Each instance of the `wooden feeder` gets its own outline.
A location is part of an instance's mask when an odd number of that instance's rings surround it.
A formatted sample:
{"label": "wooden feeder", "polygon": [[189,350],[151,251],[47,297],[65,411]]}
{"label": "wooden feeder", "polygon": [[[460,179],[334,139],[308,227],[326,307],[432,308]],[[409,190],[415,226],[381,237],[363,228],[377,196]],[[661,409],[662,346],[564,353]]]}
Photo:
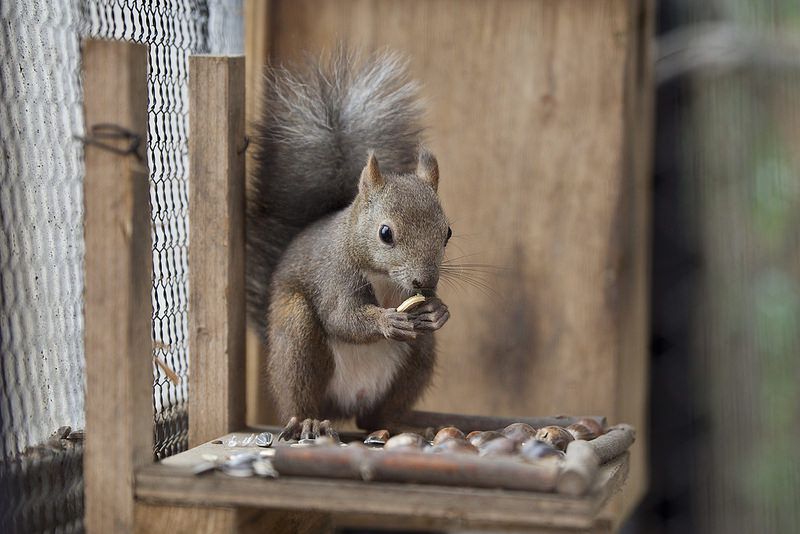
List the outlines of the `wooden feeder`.
{"label": "wooden feeder", "polygon": [[[142,160],[87,144],[85,189],[87,426],[85,461],[87,532],[239,532],[291,525],[290,512],[301,512],[314,533],[331,526],[479,528],[569,532],[611,532],[641,497],[645,486],[646,260],[651,78],[648,57],[653,11],[650,0],[554,0],[458,2],[454,0],[382,1],[302,1],[247,2],[247,73],[243,57],[191,57],[190,62],[190,312],[189,451],[159,464],[152,461],[151,268],[148,175]],[[182,461],[200,454],[209,442],[246,429],[247,381],[258,375],[254,368],[246,378],[246,327],[244,301],[245,124],[256,111],[260,69],[266,57],[292,59],[299,51],[331,48],[340,37],[371,49],[385,45],[406,53],[430,100],[430,141],[442,167],[441,195],[456,232],[474,236],[461,245],[466,253],[482,252],[481,262],[510,268],[497,282],[498,295],[444,294],[454,317],[441,334],[440,377],[422,407],[437,412],[467,412],[505,416],[544,413],[598,413],[641,429],[632,452],[601,466],[591,491],[579,497],[556,493],[318,478],[236,479],[218,473],[198,478],[180,467]],[[130,43],[89,41],[84,44],[85,125],[115,124],[146,138],[146,47]],[[247,418],[258,421],[268,416],[256,411]]]}

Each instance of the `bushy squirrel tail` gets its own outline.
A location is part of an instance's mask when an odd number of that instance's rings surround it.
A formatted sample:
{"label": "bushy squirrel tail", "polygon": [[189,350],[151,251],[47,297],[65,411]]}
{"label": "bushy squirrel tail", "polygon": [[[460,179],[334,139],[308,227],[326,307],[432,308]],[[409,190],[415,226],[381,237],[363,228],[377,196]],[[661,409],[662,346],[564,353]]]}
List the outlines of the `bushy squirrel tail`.
{"label": "bushy squirrel tail", "polygon": [[282,254],[294,237],[311,223],[348,205],[356,196],[360,172],[366,162],[368,150],[374,150],[382,168],[390,172],[408,172],[414,169],[421,136],[422,107],[418,97],[418,85],[410,80],[406,62],[396,53],[380,53],[361,59],[356,53],[340,48],[326,57],[290,67],[272,67],[267,70],[262,117],[254,126],[251,142],[255,167],[251,177],[247,219],[247,302],[249,315],[262,336],[266,336],[266,323],[271,275]]}

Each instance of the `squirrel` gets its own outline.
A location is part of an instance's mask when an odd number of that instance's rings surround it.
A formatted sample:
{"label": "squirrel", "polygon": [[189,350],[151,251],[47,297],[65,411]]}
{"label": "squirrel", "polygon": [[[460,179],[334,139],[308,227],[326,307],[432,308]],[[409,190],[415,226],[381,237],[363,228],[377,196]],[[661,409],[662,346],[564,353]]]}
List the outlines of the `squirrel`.
{"label": "squirrel", "polygon": [[[300,68],[270,67],[267,72],[263,116],[256,122],[251,142],[255,164],[247,210],[247,309],[265,344],[267,378],[282,420],[288,420],[280,439],[304,439],[336,434],[328,420],[355,417],[359,427],[367,429],[396,420],[411,408],[431,382],[435,361],[434,333],[449,320],[449,308],[435,295],[445,248],[452,233],[438,196],[439,171],[436,157],[422,146],[421,109],[417,84],[409,79],[406,62],[396,54],[380,53],[359,61],[353,53],[340,49],[326,59],[310,61]],[[403,300],[419,292],[426,301],[405,313],[395,309]]]}

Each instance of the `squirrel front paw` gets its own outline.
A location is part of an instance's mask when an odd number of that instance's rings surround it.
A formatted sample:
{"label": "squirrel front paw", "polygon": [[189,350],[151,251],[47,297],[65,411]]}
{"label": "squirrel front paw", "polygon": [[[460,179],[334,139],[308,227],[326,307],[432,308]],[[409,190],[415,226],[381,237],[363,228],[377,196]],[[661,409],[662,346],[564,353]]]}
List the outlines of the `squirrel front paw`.
{"label": "squirrel front paw", "polygon": [[388,339],[410,342],[416,339],[417,333],[414,328],[414,324],[411,319],[409,313],[403,312],[398,312],[394,309],[384,309],[380,317],[380,329],[382,334]]}
{"label": "squirrel front paw", "polygon": [[331,438],[338,442],[339,438],[338,434],[332,426],[329,420],[321,420],[307,418],[303,420],[297,417],[291,417],[278,437],[278,441],[301,440],[311,440],[316,439],[322,436],[326,436]]}
{"label": "squirrel front paw", "polygon": [[438,330],[446,323],[450,316],[448,308],[440,299],[435,297],[428,299],[423,303],[410,311],[408,315],[414,326],[414,330],[420,332],[430,332]]}

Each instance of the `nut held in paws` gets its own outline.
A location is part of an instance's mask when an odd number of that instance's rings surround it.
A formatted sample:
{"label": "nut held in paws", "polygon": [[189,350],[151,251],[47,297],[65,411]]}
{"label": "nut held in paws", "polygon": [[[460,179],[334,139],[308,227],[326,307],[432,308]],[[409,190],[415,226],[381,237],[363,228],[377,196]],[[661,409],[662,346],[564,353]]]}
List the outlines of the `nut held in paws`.
{"label": "nut held in paws", "polygon": [[401,303],[395,310],[399,312],[404,312],[425,301],[426,299],[423,295],[417,294],[410,297]]}

